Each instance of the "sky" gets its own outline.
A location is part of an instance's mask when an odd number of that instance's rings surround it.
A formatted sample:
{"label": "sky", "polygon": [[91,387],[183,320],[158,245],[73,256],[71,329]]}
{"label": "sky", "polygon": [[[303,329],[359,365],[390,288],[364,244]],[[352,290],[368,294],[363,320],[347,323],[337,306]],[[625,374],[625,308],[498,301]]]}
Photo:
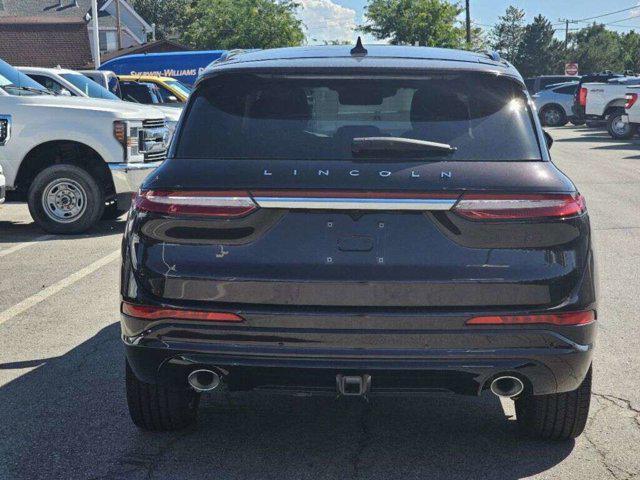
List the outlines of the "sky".
{"label": "sky", "polygon": [[[640,5],[640,0],[470,0],[472,21],[486,29],[497,21],[498,16],[502,15],[510,4],[525,10],[527,22],[540,13],[555,23],[566,18],[577,20]],[[354,29],[363,22],[363,11],[367,0],[296,0],[301,5],[298,14],[306,26],[308,42],[314,44],[334,40],[353,40],[358,36]],[[636,9],[602,17],[598,20],[604,23],[617,22],[609,27],[621,32],[628,31],[634,26],[640,31],[640,6]],[[572,25],[574,26],[585,26],[585,22]],[[558,35],[563,38],[564,33],[559,31]],[[464,0],[458,2],[464,5]],[[365,40],[374,41],[370,38]]]}

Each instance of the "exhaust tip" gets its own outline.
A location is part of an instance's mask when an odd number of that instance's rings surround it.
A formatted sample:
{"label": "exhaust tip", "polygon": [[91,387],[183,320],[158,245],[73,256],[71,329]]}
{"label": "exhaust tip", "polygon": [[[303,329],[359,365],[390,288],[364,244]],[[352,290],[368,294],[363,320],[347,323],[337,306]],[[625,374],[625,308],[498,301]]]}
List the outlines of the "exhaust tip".
{"label": "exhaust tip", "polygon": [[510,398],[520,395],[524,389],[524,384],[519,378],[512,376],[500,376],[491,381],[490,389],[496,396]]}
{"label": "exhaust tip", "polygon": [[191,372],[187,379],[189,384],[192,389],[199,393],[211,391],[217,388],[220,384],[220,376],[214,371],[206,369],[199,369]]}

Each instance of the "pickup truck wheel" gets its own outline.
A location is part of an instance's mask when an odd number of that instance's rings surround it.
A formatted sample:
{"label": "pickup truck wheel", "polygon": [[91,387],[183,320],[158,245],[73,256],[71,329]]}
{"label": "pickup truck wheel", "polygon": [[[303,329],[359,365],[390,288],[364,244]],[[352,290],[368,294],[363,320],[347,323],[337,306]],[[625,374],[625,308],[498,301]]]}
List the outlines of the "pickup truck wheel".
{"label": "pickup truck wheel", "polygon": [[515,400],[517,423],[526,434],[546,440],[565,440],[578,437],[584,430],[588,417],[591,392],[592,368],[590,367],[585,378],[576,390],[564,393],[545,395],[525,395]]}
{"label": "pickup truck wheel", "polygon": [[635,133],[636,128],[632,124],[623,122],[622,119],[623,113],[614,113],[609,115],[607,119],[607,129],[611,137],[615,139],[628,139],[632,138]]}
{"label": "pickup truck wheel", "polygon": [[566,113],[563,109],[555,105],[551,105],[544,108],[543,109],[540,114],[543,125],[554,127],[560,126],[564,126],[568,121]]}
{"label": "pickup truck wheel", "polygon": [[188,388],[180,389],[171,389],[161,385],[148,384],[139,380],[135,375],[127,361],[126,366],[126,393],[128,406],[131,418],[136,426],[142,429],[152,431],[170,431],[182,429],[194,423],[197,417],[197,412],[200,398],[200,394]]}
{"label": "pickup truck wheel", "polygon": [[87,171],[78,166],[66,164],[59,164],[45,168],[35,177],[28,191],[28,204],[30,213],[35,222],[43,229],[48,232],[58,234],[72,234],[81,233],[92,227],[100,218],[104,210],[104,196],[101,187]]}

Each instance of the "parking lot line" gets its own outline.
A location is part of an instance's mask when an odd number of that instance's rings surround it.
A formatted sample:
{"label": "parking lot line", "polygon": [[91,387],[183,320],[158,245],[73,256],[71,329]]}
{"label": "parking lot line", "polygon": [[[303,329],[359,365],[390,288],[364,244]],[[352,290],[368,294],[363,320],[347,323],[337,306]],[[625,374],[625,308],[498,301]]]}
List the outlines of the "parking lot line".
{"label": "parking lot line", "polygon": [[0,250],[0,258],[15,252],[32,245],[55,238],[55,235],[42,235],[44,236],[37,237],[31,241],[23,242],[6,249]]}
{"label": "parking lot line", "polygon": [[25,299],[0,313],[0,325],[47,299],[67,287],[75,283],[116,259],[119,258],[120,250],[118,249],[92,263],[85,267],[49,286],[37,293]]}

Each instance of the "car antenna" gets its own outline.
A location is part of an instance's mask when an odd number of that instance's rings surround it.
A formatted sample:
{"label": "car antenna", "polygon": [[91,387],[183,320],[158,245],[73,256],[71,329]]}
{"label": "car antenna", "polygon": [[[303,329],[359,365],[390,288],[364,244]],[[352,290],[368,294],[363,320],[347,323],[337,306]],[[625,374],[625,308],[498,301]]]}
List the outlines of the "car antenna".
{"label": "car antenna", "polygon": [[362,56],[367,55],[368,52],[366,48],[363,47],[362,41],[360,36],[358,36],[357,41],[355,47],[350,50],[350,54],[353,56]]}

